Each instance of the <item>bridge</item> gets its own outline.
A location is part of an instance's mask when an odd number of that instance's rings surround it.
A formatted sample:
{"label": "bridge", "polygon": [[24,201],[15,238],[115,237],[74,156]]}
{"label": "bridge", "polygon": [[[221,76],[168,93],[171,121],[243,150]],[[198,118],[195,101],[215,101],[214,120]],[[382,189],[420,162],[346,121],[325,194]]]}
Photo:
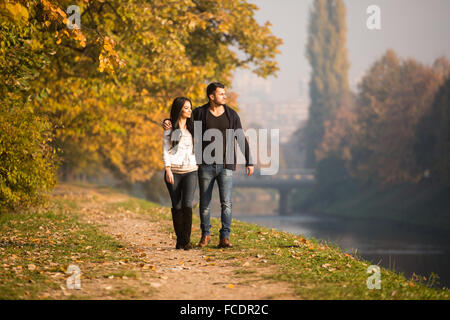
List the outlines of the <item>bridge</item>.
{"label": "bridge", "polygon": [[255,170],[254,174],[249,178],[242,170],[236,171],[236,172],[233,178],[233,183],[234,187],[243,188],[269,188],[278,190],[279,194],[279,215],[288,215],[288,205],[289,195],[292,190],[311,186],[316,183],[315,176],[315,170],[311,169],[286,169],[278,171],[278,173],[274,175],[261,175],[259,170]]}

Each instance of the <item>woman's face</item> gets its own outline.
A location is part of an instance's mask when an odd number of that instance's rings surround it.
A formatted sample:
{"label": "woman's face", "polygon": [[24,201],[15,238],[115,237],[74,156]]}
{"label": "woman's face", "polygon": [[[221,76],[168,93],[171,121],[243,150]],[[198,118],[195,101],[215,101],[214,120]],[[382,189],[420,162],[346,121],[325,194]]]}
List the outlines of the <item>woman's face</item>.
{"label": "woman's face", "polygon": [[191,105],[189,101],[185,101],[184,105],[181,112],[181,117],[186,118],[190,118],[192,114],[192,110]]}

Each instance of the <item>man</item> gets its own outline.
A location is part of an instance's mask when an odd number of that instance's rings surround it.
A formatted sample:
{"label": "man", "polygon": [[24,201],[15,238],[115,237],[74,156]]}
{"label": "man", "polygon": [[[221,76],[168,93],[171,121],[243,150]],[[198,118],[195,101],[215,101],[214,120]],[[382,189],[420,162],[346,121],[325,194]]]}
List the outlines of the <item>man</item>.
{"label": "man", "polygon": [[[202,247],[206,246],[210,240],[210,204],[215,180],[218,183],[221,207],[221,223],[219,248],[224,248],[232,246],[229,239],[232,216],[232,187],[233,173],[236,169],[236,153],[232,161],[227,161],[227,154],[232,150],[234,151],[236,137],[233,136],[232,142],[227,141],[227,129],[232,129],[236,132],[242,129],[240,118],[236,111],[226,105],[226,94],[224,85],[218,82],[214,82],[208,85],[207,90],[208,103],[193,110],[194,121],[201,121],[202,127],[201,138],[207,130],[212,129],[219,130],[222,134],[223,157],[220,157],[220,153],[216,158],[215,149],[210,155],[216,160],[212,164],[206,161],[199,161],[198,175],[200,194],[200,213],[202,236],[198,246]],[[242,139],[237,138],[238,144],[245,157],[246,171],[247,175],[251,176],[255,170],[251,159],[249,145],[246,138]],[[202,140],[202,154],[209,145],[215,143],[214,138],[209,142]],[[171,128],[170,120],[166,119],[163,125],[165,130]],[[229,155],[228,160],[232,157]]]}

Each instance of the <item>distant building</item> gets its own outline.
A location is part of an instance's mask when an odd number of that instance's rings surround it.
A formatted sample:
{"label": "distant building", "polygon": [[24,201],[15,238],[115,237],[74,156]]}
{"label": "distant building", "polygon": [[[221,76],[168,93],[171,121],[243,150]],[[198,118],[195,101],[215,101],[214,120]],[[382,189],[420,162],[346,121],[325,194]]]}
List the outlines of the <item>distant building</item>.
{"label": "distant building", "polygon": [[233,82],[233,91],[237,92],[239,96],[237,100],[240,111],[241,118],[244,128],[251,128],[280,129],[280,142],[284,143],[288,142],[291,136],[299,127],[302,122],[306,121],[308,117],[309,85],[309,77],[304,76],[303,78],[299,79],[298,98],[291,100],[274,100],[277,95],[270,79],[263,79],[250,72],[241,72],[236,75]]}
{"label": "distant building", "polygon": [[306,100],[300,99],[296,101],[272,102],[268,101],[264,102],[257,101],[253,102],[239,102],[240,113],[244,128],[248,128],[252,126],[260,128],[273,129],[280,129],[280,143],[284,143],[288,142],[291,136],[299,127],[302,122],[307,120],[308,116],[308,104]]}

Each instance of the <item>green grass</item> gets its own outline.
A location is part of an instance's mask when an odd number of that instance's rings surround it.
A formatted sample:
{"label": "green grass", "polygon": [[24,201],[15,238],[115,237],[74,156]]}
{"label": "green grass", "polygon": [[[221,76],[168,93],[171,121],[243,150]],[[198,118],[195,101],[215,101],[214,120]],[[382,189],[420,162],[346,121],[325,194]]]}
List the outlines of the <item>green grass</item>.
{"label": "green grass", "polygon": [[[96,264],[106,261],[118,261],[122,259],[133,259],[121,250],[123,246],[113,238],[102,233],[94,226],[79,222],[75,213],[76,203],[71,200],[55,200],[50,208],[22,213],[7,213],[0,215],[0,299],[39,299],[46,291],[59,288],[64,279],[68,277],[65,273],[70,264],[80,265],[86,263]],[[89,278],[97,276],[97,271],[91,270],[82,270],[82,278]]]}
{"label": "green grass", "polygon": [[[381,289],[368,290],[366,283],[368,276],[367,269],[370,263],[357,256],[346,255],[338,246],[313,239],[308,239],[288,233],[240,221],[233,220],[231,238],[234,247],[226,249],[217,249],[220,220],[212,217],[211,243],[207,247],[199,249],[214,260],[225,260],[235,267],[235,275],[245,281],[245,277],[261,277],[266,280],[287,282],[301,299],[450,299],[450,291],[446,289],[437,289],[413,279],[407,279],[401,274],[381,268]],[[102,234],[95,226],[79,223],[76,211],[76,203],[72,200],[54,200],[52,206],[44,210],[18,214],[0,214],[0,299],[43,299],[42,293],[52,288],[57,289],[62,283],[61,278],[55,280],[54,275],[59,274],[66,278],[65,272],[69,264],[94,264],[106,261],[136,261],[115,238]],[[163,232],[172,232],[170,208],[160,207],[154,203],[130,197],[127,201],[108,205],[108,210],[115,212],[132,211],[146,215],[150,220],[159,222]],[[139,274],[118,266],[111,269],[82,270],[84,278],[97,277],[104,279],[109,277],[120,278],[126,277],[134,281],[139,280]],[[111,295],[123,299],[139,298],[142,293],[126,284],[111,291]],[[199,219],[198,215],[194,215],[191,242],[196,243],[200,240]],[[270,265],[273,273],[260,276],[259,268],[265,268]],[[87,299],[91,298],[72,295],[67,299]],[[249,269],[241,266],[247,261],[251,261]]]}
{"label": "green grass", "polygon": [[[242,277],[256,273],[256,268],[271,265],[278,267],[278,271],[272,274],[264,276],[264,279],[287,282],[291,284],[296,294],[303,299],[405,299],[409,300],[424,299],[450,299],[450,290],[432,288],[430,283],[424,283],[414,279],[408,279],[402,274],[381,267],[381,289],[367,289],[367,280],[370,275],[367,270],[371,263],[356,255],[350,255],[343,252],[337,245],[312,238],[308,239],[288,233],[233,219],[231,236],[232,248],[224,249],[217,249],[219,230],[221,226],[220,219],[212,218],[211,241],[208,246],[197,250],[203,250],[205,254],[214,259],[229,260],[237,260],[232,264],[237,267],[236,274]],[[193,217],[193,229],[191,241],[196,244],[200,239],[201,234],[199,228],[200,220],[198,214]],[[250,269],[239,268],[249,257],[255,258],[258,262]],[[155,214],[154,220],[170,220],[170,214]],[[173,232],[171,225],[167,223],[162,231]]]}
{"label": "green grass", "polygon": [[[239,221],[233,221],[232,228],[232,236],[233,248],[222,250],[217,249],[216,259],[228,259],[232,256],[237,259],[245,259],[250,256],[259,259],[257,266],[274,265],[279,267],[279,271],[264,278],[279,281],[285,281],[291,284],[298,295],[303,299],[450,299],[450,291],[446,289],[437,289],[428,287],[422,283],[407,278],[400,274],[381,267],[381,289],[368,290],[366,282],[369,276],[367,270],[371,263],[358,257],[346,254],[337,246],[313,239],[304,239],[303,237]],[[212,219],[212,224],[217,226],[213,232],[217,234],[220,223],[219,219]],[[237,270],[238,273],[245,274],[246,270]],[[212,247],[202,250],[211,250]]]}
{"label": "green grass", "polygon": [[104,275],[102,276],[105,278],[113,277],[116,278],[121,278],[125,277],[130,278],[137,279],[138,277],[137,273],[133,271],[121,271],[117,272],[111,272]]}
{"label": "green grass", "polygon": [[[197,250],[203,250],[205,254],[215,259],[228,260],[235,259],[234,265],[238,268],[235,273],[240,276],[256,273],[255,268],[271,265],[278,267],[278,271],[263,277],[268,280],[289,282],[301,299],[403,299],[409,300],[436,299],[450,299],[450,290],[432,288],[431,284],[405,278],[404,275],[381,267],[381,289],[367,289],[367,280],[370,275],[367,270],[371,263],[356,255],[345,254],[336,244],[331,244],[312,238],[308,239],[288,233],[236,220],[232,224],[231,241],[234,247],[226,249],[217,249],[217,245],[221,219],[211,218],[211,241],[208,246]],[[198,228],[200,220],[197,214],[193,220],[193,225],[197,227],[197,231],[192,234],[191,241],[196,244],[200,239],[200,232]],[[257,262],[250,270],[239,268],[249,257],[256,258]],[[168,219],[167,215],[162,219]],[[170,226],[167,231],[171,230]]]}

